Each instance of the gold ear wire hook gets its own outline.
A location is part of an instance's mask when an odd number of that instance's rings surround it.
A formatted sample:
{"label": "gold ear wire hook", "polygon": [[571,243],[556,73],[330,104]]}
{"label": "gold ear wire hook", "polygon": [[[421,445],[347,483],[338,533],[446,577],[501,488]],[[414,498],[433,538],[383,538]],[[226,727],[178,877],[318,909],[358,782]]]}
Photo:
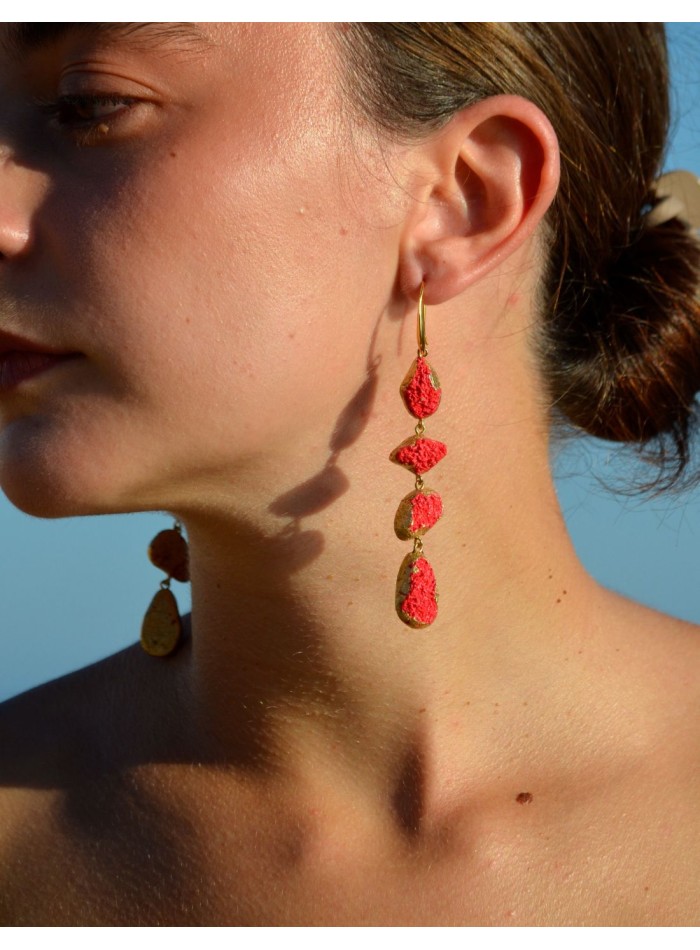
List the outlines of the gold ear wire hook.
{"label": "gold ear wire hook", "polygon": [[423,357],[427,356],[427,344],[425,328],[425,307],[423,298],[424,294],[424,282],[421,282],[419,297],[418,308],[417,340],[418,344],[419,355]]}

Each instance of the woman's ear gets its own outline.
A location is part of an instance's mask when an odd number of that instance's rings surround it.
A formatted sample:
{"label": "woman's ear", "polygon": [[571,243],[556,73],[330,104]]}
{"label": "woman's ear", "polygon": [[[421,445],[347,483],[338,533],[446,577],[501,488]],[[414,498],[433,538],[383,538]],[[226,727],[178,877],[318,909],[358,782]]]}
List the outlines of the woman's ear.
{"label": "woman's ear", "polygon": [[557,137],[548,120],[536,105],[520,97],[503,95],[488,98],[459,112],[446,126],[415,147],[411,193],[414,198],[401,238],[399,282],[408,294],[414,296],[422,280],[426,282],[425,303],[438,304],[456,296],[519,248],[533,233],[554,198],[559,180],[559,153]]}

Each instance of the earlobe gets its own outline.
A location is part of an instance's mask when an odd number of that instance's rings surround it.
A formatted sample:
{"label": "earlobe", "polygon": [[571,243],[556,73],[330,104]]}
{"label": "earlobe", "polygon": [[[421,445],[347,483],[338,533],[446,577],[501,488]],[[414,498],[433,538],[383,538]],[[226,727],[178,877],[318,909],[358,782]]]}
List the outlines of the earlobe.
{"label": "earlobe", "polygon": [[426,303],[438,304],[458,295],[515,252],[535,231],[555,196],[559,178],[559,150],[555,132],[538,106],[518,96],[494,96],[461,111],[445,127],[417,148],[417,167],[420,192],[408,216],[402,240],[400,283],[412,295],[423,279],[426,284]]}

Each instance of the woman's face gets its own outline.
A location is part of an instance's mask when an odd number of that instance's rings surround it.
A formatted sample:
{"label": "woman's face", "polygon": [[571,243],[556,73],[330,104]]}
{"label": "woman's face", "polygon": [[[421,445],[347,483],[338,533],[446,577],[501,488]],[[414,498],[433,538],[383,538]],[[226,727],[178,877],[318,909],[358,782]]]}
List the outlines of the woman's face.
{"label": "woman's face", "polygon": [[[325,443],[338,413],[365,379],[372,330],[395,274],[399,199],[390,187],[379,149],[352,127],[338,90],[335,52],[326,26],[313,25],[188,24],[202,32],[198,39],[171,35],[173,24],[144,24],[119,31],[73,28],[33,49],[4,51],[0,62],[0,330],[76,357],[0,390],[0,483],[13,502],[31,513],[50,515],[177,506],[216,489],[220,481],[278,451],[281,458],[302,444]],[[66,96],[113,97],[115,101],[64,103],[53,116],[43,113],[34,100]],[[15,25],[3,24],[0,35],[7,42]]]}

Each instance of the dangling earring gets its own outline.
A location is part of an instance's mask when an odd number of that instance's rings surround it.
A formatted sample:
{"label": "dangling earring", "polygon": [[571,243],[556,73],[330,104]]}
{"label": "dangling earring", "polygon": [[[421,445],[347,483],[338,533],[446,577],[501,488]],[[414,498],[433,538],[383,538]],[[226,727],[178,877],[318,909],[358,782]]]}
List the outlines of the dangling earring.
{"label": "dangling earring", "polygon": [[437,616],[438,593],[433,569],[423,554],[422,535],[438,521],[442,513],[442,501],[440,495],[424,486],[422,475],[440,461],[448,453],[445,443],[423,437],[425,429],[423,419],[436,411],[440,403],[441,389],[437,375],[427,362],[427,344],[425,330],[424,282],[421,284],[418,306],[417,340],[418,344],[417,356],[400,385],[400,394],[409,413],[419,420],[415,428],[415,435],[402,442],[389,456],[392,461],[407,468],[416,475],[415,489],[402,500],[396,513],[394,527],[397,537],[402,540],[413,540],[413,549],[403,560],[397,578],[395,606],[400,619],[410,627],[419,628],[429,626]]}
{"label": "dangling earring", "polygon": [[188,545],[182,534],[182,525],[176,521],[173,528],[161,531],[153,539],[148,549],[148,556],[152,563],[168,575],[160,584],[160,588],[155,595],[144,617],[141,632],[141,645],[146,652],[153,656],[164,657],[174,652],[178,647],[182,634],[182,623],[176,600],[170,588],[171,579],[183,582],[189,581]]}

